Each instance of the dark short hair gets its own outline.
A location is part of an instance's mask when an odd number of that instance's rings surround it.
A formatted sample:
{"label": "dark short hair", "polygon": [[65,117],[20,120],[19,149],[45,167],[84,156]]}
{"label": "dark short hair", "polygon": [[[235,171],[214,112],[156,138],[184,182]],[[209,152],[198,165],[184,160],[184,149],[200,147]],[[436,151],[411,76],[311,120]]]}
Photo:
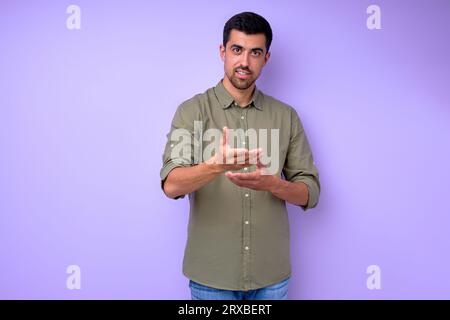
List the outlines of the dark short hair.
{"label": "dark short hair", "polygon": [[230,36],[231,30],[235,29],[239,31],[243,32],[248,35],[258,34],[263,33],[266,38],[266,51],[270,51],[269,50],[272,40],[272,30],[267,20],[263,17],[255,13],[251,12],[242,12],[231,17],[226,23],[224,27],[223,34],[223,45],[225,46],[228,41]]}

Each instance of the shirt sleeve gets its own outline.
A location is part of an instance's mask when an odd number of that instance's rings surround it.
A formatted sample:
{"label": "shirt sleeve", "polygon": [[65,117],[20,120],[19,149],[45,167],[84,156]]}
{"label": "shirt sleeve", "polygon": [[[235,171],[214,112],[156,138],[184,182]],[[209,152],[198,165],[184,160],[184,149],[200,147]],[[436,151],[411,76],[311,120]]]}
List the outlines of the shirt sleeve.
{"label": "shirt sleeve", "polygon": [[[170,132],[166,135],[167,140],[162,158],[162,167],[160,171],[161,185],[162,190],[164,191],[164,183],[167,177],[172,170],[178,167],[188,167],[195,164],[194,157],[194,145],[195,141],[194,122],[196,119],[196,105],[188,101],[181,104],[176,111],[171,124]],[[186,196],[182,195],[175,198],[176,199],[183,198]]]}
{"label": "shirt sleeve", "polygon": [[307,186],[309,195],[308,202],[306,206],[299,206],[305,211],[310,208],[314,208],[318,203],[320,191],[320,184],[318,171],[314,163],[313,157],[307,137],[300,119],[296,111],[292,107],[291,112],[291,128],[290,141],[283,170],[283,174],[286,180],[292,182],[302,182]]}

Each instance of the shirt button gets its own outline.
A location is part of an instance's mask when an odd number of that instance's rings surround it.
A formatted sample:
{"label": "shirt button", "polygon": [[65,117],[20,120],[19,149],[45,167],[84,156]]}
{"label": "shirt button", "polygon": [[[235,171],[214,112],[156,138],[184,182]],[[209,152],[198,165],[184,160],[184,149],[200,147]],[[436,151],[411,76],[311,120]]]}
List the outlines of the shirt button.
{"label": "shirt button", "polygon": [[246,192],[245,197],[249,197],[249,194],[247,193]]}
{"label": "shirt button", "polygon": [[171,144],[170,147],[174,147],[174,144]]}
{"label": "shirt button", "polygon": [[247,171],[249,169],[246,167],[244,167],[244,171]]}
{"label": "shirt button", "polygon": [[247,250],[248,252],[249,248],[248,245],[247,247],[246,245],[245,250]]}
{"label": "shirt button", "polygon": [[241,116],[242,121],[245,117],[243,116]]}
{"label": "shirt button", "polygon": [[245,224],[248,225],[249,223],[248,219],[247,221],[246,219]]}
{"label": "shirt button", "polygon": [[242,145],[245,145],[247,143],[244,141],[243,140]]}

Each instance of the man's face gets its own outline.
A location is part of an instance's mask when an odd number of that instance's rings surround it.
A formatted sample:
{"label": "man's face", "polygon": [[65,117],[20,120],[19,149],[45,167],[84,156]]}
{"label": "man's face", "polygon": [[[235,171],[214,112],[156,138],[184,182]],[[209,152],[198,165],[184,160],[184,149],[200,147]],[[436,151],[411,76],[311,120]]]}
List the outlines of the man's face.
{"label": "man's face", "polygon": [[220,44],[220,53],[222,61],[224,61],[224,68],[225,74],[235,88],[242,90],[248,89],[258,78],[264,66],[270,57],[270,53],[266,51],[266,39],[264,34],[260,34],[248,35],[243,32],[234,29],[231,30],[229,39],[225,47]]}

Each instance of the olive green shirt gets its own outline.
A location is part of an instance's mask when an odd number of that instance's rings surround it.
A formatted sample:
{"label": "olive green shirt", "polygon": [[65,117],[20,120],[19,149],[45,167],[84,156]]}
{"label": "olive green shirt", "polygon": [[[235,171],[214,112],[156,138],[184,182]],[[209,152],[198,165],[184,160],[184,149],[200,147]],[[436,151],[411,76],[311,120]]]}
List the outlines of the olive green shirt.
{"label": "olive green shirt", "polygon": [[[285,202],[267,191],[258,191],[237,186],[223,174],[189,195],[190,209],[188,235],[183,264],[183,273],[191,280],[210,287],[231,290],[251,290],[261,288],[284,280],[291,275],[290,256],[290,241],[288,215]],[[208,159],[203,159],[203,151],[210,142],[205,140],[194,128],[194,121],[201,121],[203,133],[209,128],[222,129],[225,125],[230,129],[267,129],[268,143],[266,152],[271,150],[269,129],[279,129],[279,167],[276,174],[291,182],[301,182],[307,185],[309,193],[308,205],[300,207],[304,210],[317,206],[320,190],[319,178],[307,138],[298,115],[294,109],[255,88],[251,103],[244,107],[239,107],[220,81],[216,86],[201,94],[196,95],[179,106],[174,116],[163,156],[163,166],[160,173],[162,187],[165,180],[171,170],[177,167],[193,166]],[[172,150],[179,142],[193,152],[189,155],[174,156]],[[186,129],[186,139],[179,138],[172,140],[172,133],[177,129]],[[249,137],[241,134],[235,147],[245,147]],[[250,172],[255,169],[255,164],[248,168],[239,170],[243,172]]]}

